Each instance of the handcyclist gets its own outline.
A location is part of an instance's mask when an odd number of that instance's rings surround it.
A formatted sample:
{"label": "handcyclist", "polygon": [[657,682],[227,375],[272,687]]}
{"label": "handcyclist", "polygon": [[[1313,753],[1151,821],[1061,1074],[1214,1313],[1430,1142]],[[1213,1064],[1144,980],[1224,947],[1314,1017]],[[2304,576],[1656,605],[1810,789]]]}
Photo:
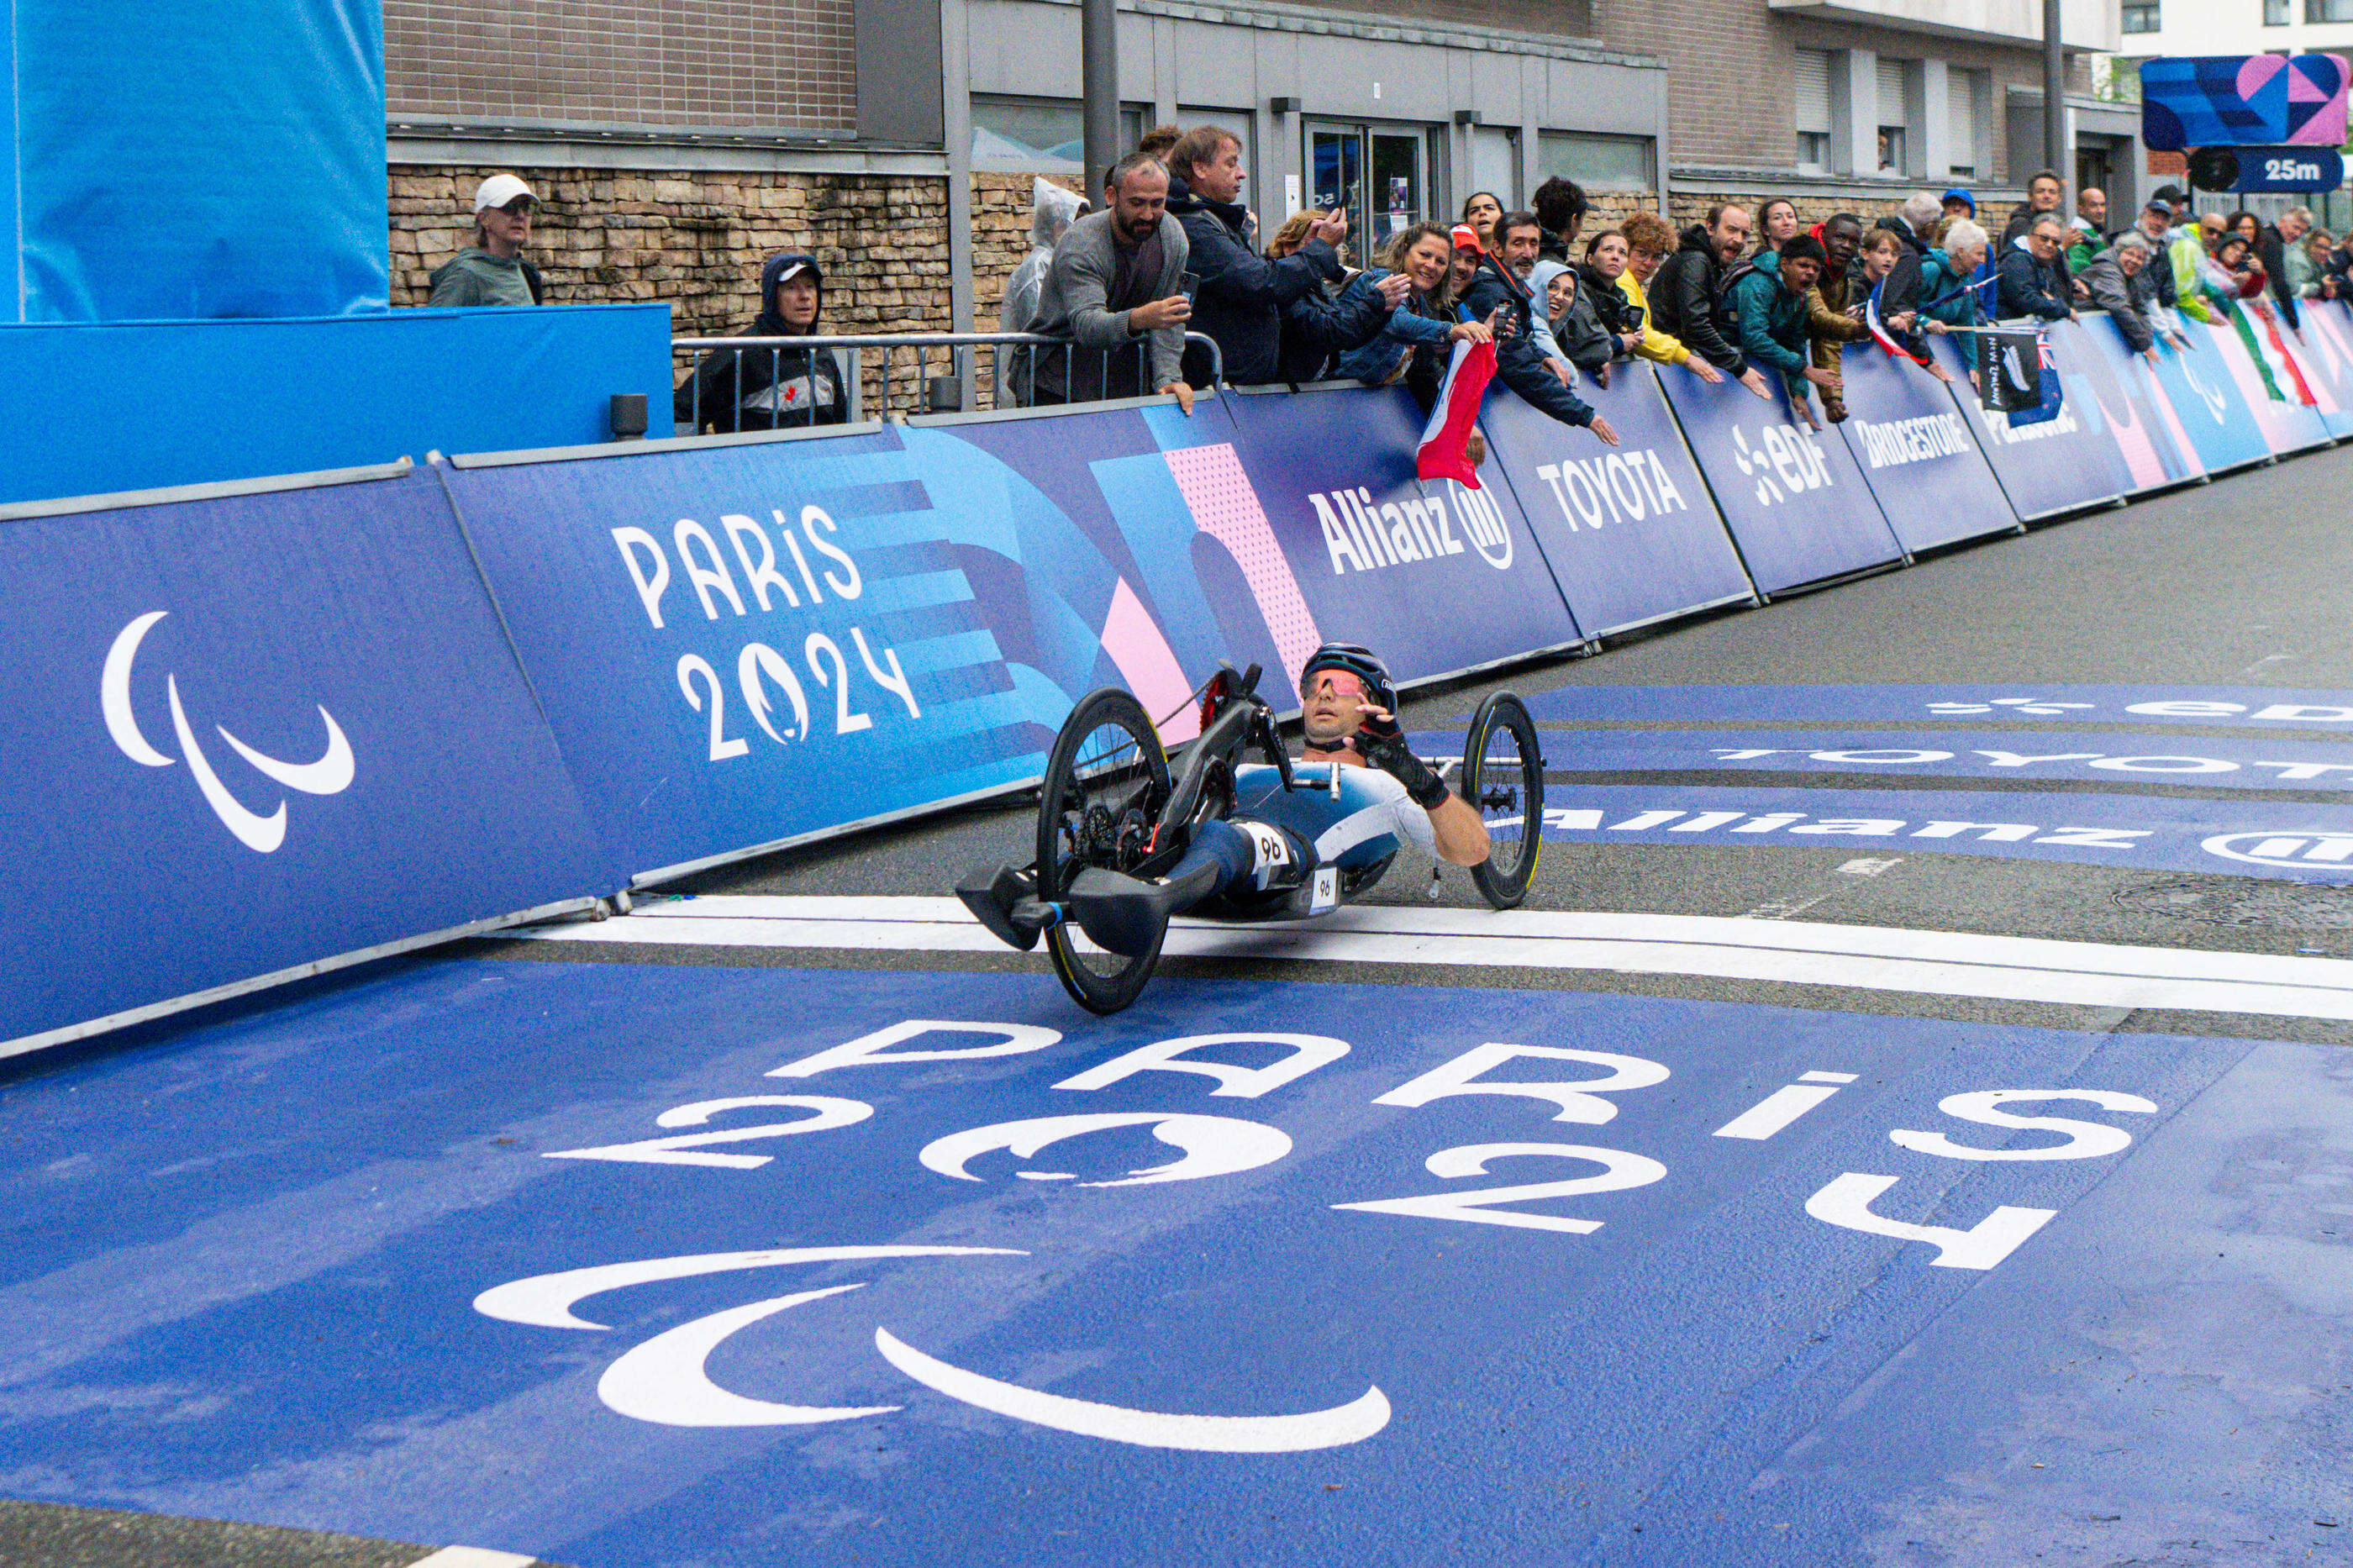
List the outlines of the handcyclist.
{"label": "handcyclist", "polygon": [[1065,896],[1070,914],[1092,940],[1110,952],[1131,954],[1149,952],[1171,916],[1216,900],[1242,913],[1291,898],[1324,867],[1335,869],[1341,893],[1370,881],[1408,840],[1426,853],[1463,867],[1481,864],[1490,857],[1490,837],[1479,810],[1450,790],[1432,769],[1411,752],[1395,717],[1397,696],[1383,661],[1362,645],[1326,643],[1307,659],[1300,675],[1304,741],[1300,761],[1331,768],[1321,780],[1303,775],[1285,792],[1275,767],[1257,763],[1236,768],[1233,808],[1226,819],[1196,823],[1185,853],[1165,879],[1155,884],[1098,868],[1082,871]]}

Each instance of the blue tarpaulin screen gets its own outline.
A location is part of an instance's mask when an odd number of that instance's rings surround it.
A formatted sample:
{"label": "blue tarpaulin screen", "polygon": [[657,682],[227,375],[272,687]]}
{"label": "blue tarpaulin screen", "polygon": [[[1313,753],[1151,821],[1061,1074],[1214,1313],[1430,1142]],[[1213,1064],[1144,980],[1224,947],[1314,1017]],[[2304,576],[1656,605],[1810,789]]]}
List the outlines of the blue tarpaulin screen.
{"label": "blue tarpaulin screen", "polygon": [[388,306],[382,11],[376,0],[239,0],[228,5],[142,7],[132,25],[111,0],[49,0],[13,10],[15,96],[0,116],[14,209],[0,234],[13,263],[0,317],[36,322],[342,315]]}

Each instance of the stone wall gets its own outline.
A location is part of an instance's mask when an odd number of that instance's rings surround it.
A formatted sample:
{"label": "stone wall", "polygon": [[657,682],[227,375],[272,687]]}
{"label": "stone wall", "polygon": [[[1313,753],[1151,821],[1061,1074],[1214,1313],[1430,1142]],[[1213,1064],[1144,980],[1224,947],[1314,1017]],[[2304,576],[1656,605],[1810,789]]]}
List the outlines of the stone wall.
{"label": "stone wall", "polygon": [[[727,335],[743,330],[758,311],[757,279],[763,259],[781,250],[806,250],[817,256],[826,279],[823,322],[833,333],[945,331],[951,326],[945,182],[938,178],[730,171],[717,173],[394,164],[388,186],[393,304],[425,305],[432,271],[472,241],[471,200],[480,181],[493,172],[514,173],[543,202],[526,257],[542,269],[550,304],[659,300],[670,304],[676,336]],[[879,370],[869,355],[869,403],[878,389]]]}

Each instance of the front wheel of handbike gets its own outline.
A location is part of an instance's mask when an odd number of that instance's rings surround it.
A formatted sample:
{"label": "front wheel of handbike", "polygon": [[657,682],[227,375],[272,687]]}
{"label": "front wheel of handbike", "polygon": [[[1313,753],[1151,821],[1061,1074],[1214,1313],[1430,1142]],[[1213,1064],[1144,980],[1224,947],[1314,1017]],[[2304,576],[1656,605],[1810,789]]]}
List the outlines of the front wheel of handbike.
{"label": "front wheel of handbike", "polygon": [[[1038,831],[1038,897],[1050,903],[1061,901],[1080,872],[1092,867],[1129,874],[1145,858],[1155,826],[1171,790],[1166,757],[1151,721],[1136,699],[1122,689],[1106,688],[1090,694],[1078,704],[1061,728],[1049,758],[1041,790]],[[1133,1003],[1156,965],[1161,943],[1134,958],[1106,952],[1089,941],[1072,921],[1058,921],[1045,929],[1044,941],[1056,973],[1071,997],[1092,1013],[1114,1014]]]}
{"label": "front wheel of handbike", "polygon": [[1544,773],[1536,730],[1522,701],[1510,692],[1495,692],[1482,701],[1468,728],[1459,791],[1485,821],[1490,838],[1490,858],[1470,868],[1475,884],[1488,902],[1498,910],[1515,907],[1524,900],[1536,865],[1541,845],[1544,805]]}

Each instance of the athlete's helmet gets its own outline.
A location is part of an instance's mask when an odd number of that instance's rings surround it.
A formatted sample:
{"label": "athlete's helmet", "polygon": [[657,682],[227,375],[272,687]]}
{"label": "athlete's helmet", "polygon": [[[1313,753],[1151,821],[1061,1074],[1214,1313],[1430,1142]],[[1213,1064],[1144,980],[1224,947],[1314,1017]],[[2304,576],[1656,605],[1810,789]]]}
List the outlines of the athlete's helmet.
{"label": "athlete's helmet", "polygon": [[1361,645],[1328,642],[1318,647],[1303,665],[1299,682],[1303,690],[1313,674],[1324,669],[1345,670],[1359,677],[1372,703],[1394,714],[1398,707],[1397,691],[1383,661],[1368,648]]}

